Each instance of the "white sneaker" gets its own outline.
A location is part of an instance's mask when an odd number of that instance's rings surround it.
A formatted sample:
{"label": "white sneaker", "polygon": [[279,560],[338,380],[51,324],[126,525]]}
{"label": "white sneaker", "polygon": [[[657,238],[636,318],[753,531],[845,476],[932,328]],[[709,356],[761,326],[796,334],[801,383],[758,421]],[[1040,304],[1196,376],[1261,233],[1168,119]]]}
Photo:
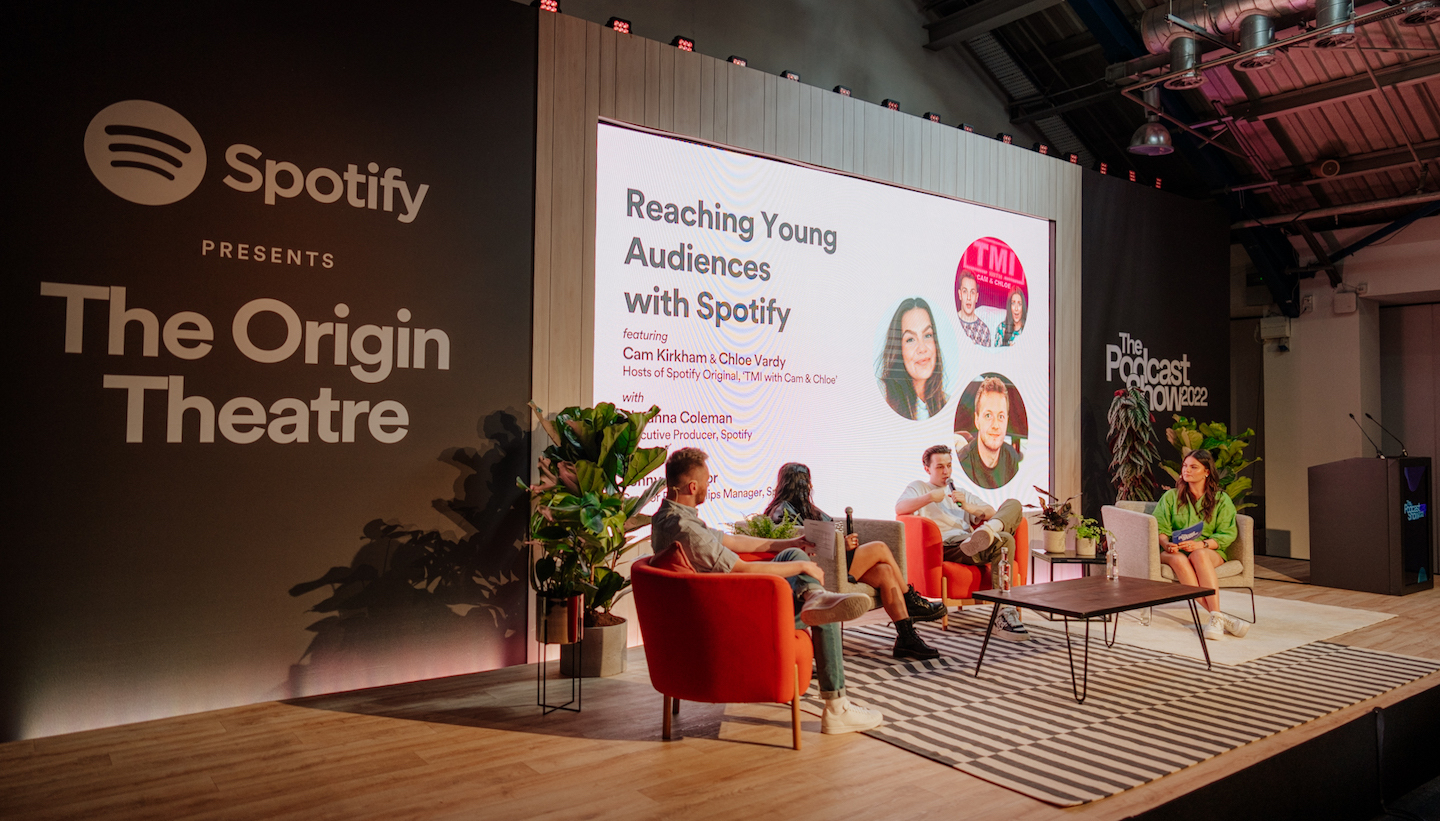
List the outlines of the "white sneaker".
{"label": "white sneaker", "polygon": [[1208,640],[1217,641],[1223,638],[1225,630],[1225,616],[1218,611],[1211,613],[1208,623],[1203,628],[1203,637]]}
{"label": "white sneaker", "polygon": [[874,728],[883,722],[883,715],[877,711],[858,706],[849,702],[847,697],[841,696],[826,701],[822,716],[822,734],[837,734],[862,731]]}
{"label": "white sneaker", "polygon": [[800,618],[806,625],[815,626],[855,619],[869,611],[872,601],[871,597],[861,593],[843,594],[820,590],[811,593],[806,599],[801,609]]}
{"label": "white sneaker", "polygon": [[1009,641],[1018,642],[1029,641],[1031,637],[1026,627],[1020,620],[1018,612],[1014,606],[1003,605],[997,618],[996,628],[992,633],[993,637]]}
{"label": "white sneaker", "polygon": [[1243,638],[1249,631],[1251,624],[1227,614],[1222,614],[1224,619],[1224,631],[1237,638]]}

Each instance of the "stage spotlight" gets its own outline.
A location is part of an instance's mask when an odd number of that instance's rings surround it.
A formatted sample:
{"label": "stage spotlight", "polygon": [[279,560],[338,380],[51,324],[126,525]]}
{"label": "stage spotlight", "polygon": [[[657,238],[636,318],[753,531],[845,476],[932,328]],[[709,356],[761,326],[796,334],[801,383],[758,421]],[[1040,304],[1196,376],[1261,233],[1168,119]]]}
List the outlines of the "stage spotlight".
{"label": "stage spotlight", "polygon": [[939,114],[934,112],[926,112],[923,116],[923,118],[935,123],[941,123],[941,118]]}
{"label": "stage spotlight", "polygon": [[962,130],[968,133],[974,133],[975,129],[971,124],[965,123],[961,123],[959,126]]}
{"label": "stage spotlight", "polygon": [[1072,164],[1078,164],[1079,155],[1074,153],[1068,153],[1068,161]]}
{"label": "stage spotlight", "polygon": [[1155,189],[1162,189],[1162,179],[1158,175],[1155,179]]}
{"label": "stage spotlight", "polygon": [[1138,181],[1137,174],[1135,170],[1129,170],[1128,173],[1129,181],[1133,183]]}
{"label": "stage spotlight", "polygon": [[532,0],[531,7],[539,8],[540,10],[555,13],[560,13],[559,4],[558,0]]}
{"label": "stage spotlight", "polygon": [[786,70],[780,73],[780,76],[785,79],[800,82],[801,76],[799,73]]}
{"label": "stage spotlight", "polygon": [[849,97],[852,96],[852,90],[849,88],[842,85],[838,85],[834,87],[833,91],[843,96]]}
{"label": "stage spotlight", "polygon": [[630,21],[616,17],[612,17],[607,21],[606,26],[620,33],[631,34],[631,25]]}
{"label": "stage spotlight", "polygon": [[1104,161],[1097,161],[1094,169],[1103,175],[1108,175],[1108,163]]}
{"label": "stage spotlight", "polygon": [[748,64],[746,59],[732,54],[728,59],[728,62],[740,66],[747,66]]}
{"label": "stage spotlight", "polygon": [[881,102],[883,106],[893,111],[900,111],[900,105],[898,101],[887,98]]}
{"label": "stage spotlight", "polygon": [[1013,136],[1004,132],[1000,132],[996,134],[996,139],[1008,145],[1013,144]]}
{"label": "stage spotlight", "polygon": [[671,45],[683,51],[694,52],[695,48],[695,42],[691,39],[677,34],[671,41]]}
{"label": "stage spotlight", "polygon": [[1043,143],[1037,141],[1033,144],[1032,149],[1039,154],[1048,156],[1050,153],[1050,147]]}

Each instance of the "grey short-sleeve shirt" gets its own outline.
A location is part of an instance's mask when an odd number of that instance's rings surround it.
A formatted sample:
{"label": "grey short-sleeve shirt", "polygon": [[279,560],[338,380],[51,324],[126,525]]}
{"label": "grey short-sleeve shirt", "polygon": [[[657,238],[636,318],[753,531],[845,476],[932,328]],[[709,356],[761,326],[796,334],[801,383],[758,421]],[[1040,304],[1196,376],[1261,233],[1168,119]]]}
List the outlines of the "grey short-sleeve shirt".
{"label": "grey short-sleeve shirt", "polygon": [[729,572],[739,560],[737,554],[722,545],[723,533],[708,526],[699,516],[697,508],[677,503],[667,498],[662,501],[651,522],[651,539],[653,551],[657,554],[668,548],[675,542],[679,542],[687,558],[697,572]]}

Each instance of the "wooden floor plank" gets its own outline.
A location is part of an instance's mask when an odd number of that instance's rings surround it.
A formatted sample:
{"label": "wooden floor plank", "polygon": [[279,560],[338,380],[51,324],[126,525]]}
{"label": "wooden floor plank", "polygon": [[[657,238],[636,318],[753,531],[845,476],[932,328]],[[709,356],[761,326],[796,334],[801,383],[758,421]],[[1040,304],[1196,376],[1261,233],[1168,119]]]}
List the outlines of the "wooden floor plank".
{"label": "wooden floor plank", "polygon": [[[787,706],[682,704],[674,741],[661,741],[661,700],[650,686],[642,648],[635,648],[624,675],[584,683],[584,711],[541,716],[535,705],[534,666],[299,700],[270,703],[0,745],[0,815],[7,819],[247,819],[433,821],[449,819],[687,819],[935,816],[1022,821],[1123,818],[1163,803],[1379,707],[1440,684],[1440,674],[1102,801],[1069,809],[1057,809],[865,736],[821,736],[817,716],[803,715],[803,751],[790,750]],[[1396,618],[1333,639],[1341,644],[1440,659],[1440,590],[1400,598],[1261,580],[1258,595],[1392,613]]]}

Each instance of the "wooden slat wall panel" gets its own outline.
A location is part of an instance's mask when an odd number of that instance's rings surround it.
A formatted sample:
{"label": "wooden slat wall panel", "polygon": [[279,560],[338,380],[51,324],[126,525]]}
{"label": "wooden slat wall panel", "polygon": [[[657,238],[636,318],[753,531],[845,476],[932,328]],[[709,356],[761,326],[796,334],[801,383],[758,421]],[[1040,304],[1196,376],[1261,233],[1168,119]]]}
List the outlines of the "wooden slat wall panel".
{"label": "wooden slat wall panel", "polygon": [[1054,453],[1057,491],[1067,495],[1079,490],[1080,256],[1080,169],[1062,161],[1003,145],[987,135],[972,134],[702,55],[680,52],[661,44],[560,15],[541,15],[537,93],[534,397],[547,410],[588,401],[593,335],[595,138],[597,117],[605,116],[1012,210],[1055,221]]}

